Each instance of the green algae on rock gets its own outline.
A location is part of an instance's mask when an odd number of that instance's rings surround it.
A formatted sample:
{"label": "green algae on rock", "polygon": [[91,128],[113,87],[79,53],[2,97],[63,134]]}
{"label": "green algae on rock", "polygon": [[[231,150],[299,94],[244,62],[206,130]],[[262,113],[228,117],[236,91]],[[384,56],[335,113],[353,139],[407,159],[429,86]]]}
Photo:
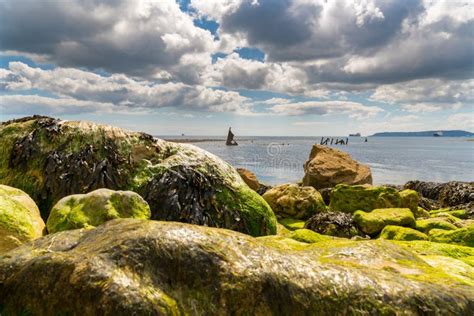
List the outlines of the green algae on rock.
{"label": "green algae on rock", "polygon": [[348,238],[361,235],[361,233],[355,224],[353,217],[351,214],[340,212],[335,212],[330,211],[322,213],[316,214],[306,221],[304,227],[320,234],[339,237]]}
{"label": "green algae on rock", "polygon": [[397,208],[401,207],[401,198],[399,193],[395,188],[357,185],[350,186],[342,184],[336,186],[331,193],[331,199],[329,207],[330,211],[337,211],[349,213],[353,213],[358,210],[366,211],[370,211],[377,208]]}
{"label": "green algae on rock", "polygon": [[375,209],[370,212],[358,211],[354,213],[354,219],[361,231],[365,233],[370,235],[374,235],[380,232],[385,226],[390,225],[402,226],[411,227],[415,227],[415,219],[411,211],[407,208],[385,208],[383,209]]}
{"label": "green algae on rock", "polygon": [[387,225],[389,226],[385,226],[380,234],[380,238],[384,239],[395,240],[409,241],[416,240],[428,240],[428,236],[421,232],[411,228],[391,225]]}
{"label": "green algae on rock", "polygon": [[219,158],[193,145],[172,143],[157,139],[147,134],[126,131],[116,127],[80,121],[62,121],[47,117],[29,117],[0,124],[0,140],[2,144],[0,151],[0,182],[25,190],[37,203],[44,219],[48,217],[51,207],[62,198],[69,195],[86,193],[101,188],[116,190],[131,190],[140,194],[151,207],[151,219],[179,221],[202,225],[226,228],[257,236],[276,233],[276,219],[268,204],[255,192],[249,189],[234,168]]}
{"label": "green algae on rock", "polygon": [[281,219],[277,222],[279,223],[289,230],[291,231],[304,228],[305,224],[306,223],[302,220],[290,218],[283,218],[285,219]]}
{"label": "green algae on rock", "polygon": [[313,314],[318,311],[330,314],[416,314],[422,311],[427,314],[445,314],[468,315],[474,308],[474,297],[472,291],[472,277],[465,263],[457,259],[445,260],[446,269],[435,268],[408,248],[391,241],[377,240],[359,241],[336,239],[308,244],[279,236],[271,236],[256,238],[233,231],[172,222],[147,221],[132,219],[111,220],[93,230],[77,230],[61,232],[47,236],[13,250],[0,259],[0,300],[3,305],[2,314],[32,313],[37,314],[76,314],[85,315],[108,314],[120,315],[141,314],[173,315],[177,314],[240,315]]}
{"label": "green algae on rock", "polygon": [[308,243],[313,243],[328,240],[334,239],[328,236],[319,234],[311,230],[307,229],[298,229],[293,231],[289,237],[290,238],[301,242]]}
{"label": "green algae on rock", "polygon": [[14,248],[28,241],[38,238],[42,236],[45,225],[40,215],[39,209],[35,203],[26,193],[21,190],[4,185],[0,185],[0,254]]}
{"label": "green algae on rock", "polygon": [[474,247],[474,225],[470,225],[470,226],[454,230],[434,229],[430,230],[429,235],[429,240],[434,242],[447,243],[461,245],[465,246]]}
{"label": "green algae on rock", "polygon": [[327,208],[320,193],[312,187],[308,186],[300,186],[296,184],[286,184],[277,186],[270,189],[263,194],[263,198],[267,201],[277,217],[284,218],[307,219],[313,215],[321,212],[325,212]]}
{"label": "green algae on rock", "polygon": [[399,192],[401,200],[401,207],[405,208],[409,208],[413,213],[416,216],[418,212],[419,194],[415,191],[410,189],[406,189]]}
{"label": "green algae on rock", "polygon": [[436,229],[453,230],[457,229],[457,227],[443,218],[430,218],[426,219],[420,219],[416,221],[416,229],[422,232],[427,234],[432,229]]}
{"label": "green algae on rock", "polygon": [[151,214],[149,206],[145,200],[135,192],[129,191],[117,191],[106,189],[99,189],[86,194],[79,194],[68,196],[63,198],[52,208],[46,224],[49,233],[53,233],[61,231],[82,228],[93,228],[109,220],[120,218],[150,219]]}

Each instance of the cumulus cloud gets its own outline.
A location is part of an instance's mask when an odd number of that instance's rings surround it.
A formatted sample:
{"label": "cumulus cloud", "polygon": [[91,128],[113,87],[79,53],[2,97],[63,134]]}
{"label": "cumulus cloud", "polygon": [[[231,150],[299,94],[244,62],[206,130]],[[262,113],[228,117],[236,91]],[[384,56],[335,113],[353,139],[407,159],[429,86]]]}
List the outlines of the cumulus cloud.
{"label": "cumulus cloud", "polygon": [[[2,41],[2,49],[40,55],[61,66],[84,67],[92,69],[100,68],[112,72],[124,73],[146,77],[151,77],[164,70],[181,79],[196,80],[199,72],[211,60],[209,54],[214,48],[213,36],[210,32],[195,26],[191,16],[181,11],[175,0],[132,0],[102,1],[90,0],[66,1],[47,0],[43,1],[29,0],[0,2],[0,37]],[[194,70],[190,67],[178,68],[182,64],[187,65],[194,64]]]}
{"label": "cumulus cloud", "polygon": [[349,115],[350,118],[361,119],[372,117],[383,111],[381,108],[374,106],[366,106],[358,102],[344,101],[308,101],[306,102],[300,102],[280,104],[271,107],[271,111],[276,114],[281,115],[299,116],[302,115],[314,115],[337,114],[342,114]]}
{"label": "cumulus cloud", "polygon": [[[249,111],[248,99],[235,92],[213,89],[197,85],[187,85],[183,83],[167,83],[159,84],[147,81],[138,81],[123,75],[102,76],[91,72],[70,68],[56,68],[52,70],[46,70],[32,67],[20,62],[10,62],[9,69],[0,72],[0,87],[9,91],[36,89],[53,93],[62,98],[66,98],[85,101],[112,104],[123,107],[147,109],[151,110],[166,107],[172,107],[199,111],[228,112],[245,113]],[[52,105],[60,103],[55,101]]]}

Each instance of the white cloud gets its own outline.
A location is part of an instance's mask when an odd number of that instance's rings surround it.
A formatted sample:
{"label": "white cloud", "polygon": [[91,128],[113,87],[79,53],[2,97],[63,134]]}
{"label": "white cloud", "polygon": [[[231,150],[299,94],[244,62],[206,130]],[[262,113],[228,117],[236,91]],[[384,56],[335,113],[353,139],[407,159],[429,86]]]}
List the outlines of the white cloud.
{"label": "white cloud", "polygon": [[470,131],[474,131],[474,109],[470,109],[473,110],[469,113],[458,113],[450,115],[447,120],[447,126],[448,128],[465,130]]}
{"label": "white cloud", "polygon": [[360,103],[347,101],[309,101],[305,102],[300,102],[276,105],[271,108],[272,112],[279,115],[299,116],[302,115],[314,115],[337,114],[342,114],[349,115],[349,117],[357,119],[363,119],[372,117],[383,111],[381,108],[373,106],[366,106]]}
{"label": "white cloud", "polygon": [[197,85],[192,86],[181,83],[170,83],[158,84],[147,81],[138,81],[123,75],[114,75],[107,77],[81,70],[69,68],[56,68],[52,70],[46,70],[30,67],[22,62],[10,62],[8,70],[0,71],[0,86],[10,91],[36,89],[51,92],[61,97],[92,102],[113,104],[119,106],[138,109],[138,108],[150,110],[165,107],[183,108],[190,110],[202,111],[246,113],[250,111],[247,99],[236,92],[213,89]]}

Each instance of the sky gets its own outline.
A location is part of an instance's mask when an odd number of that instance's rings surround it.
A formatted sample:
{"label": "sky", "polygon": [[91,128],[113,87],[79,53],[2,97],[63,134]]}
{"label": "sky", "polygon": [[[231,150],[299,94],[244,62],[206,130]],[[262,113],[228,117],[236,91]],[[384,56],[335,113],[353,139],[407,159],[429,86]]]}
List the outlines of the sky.
{"label": "sky", "polygon": [[298,136],[345,135],[359,131],[364,135],[385,131],[409,131],[455,129],[474,131],[474,1],[469,0],[145,0],[0,0],[0,121],[36,114],[70,120],[89,120],[158,135],[225,135],[230,125],[237,136]]}

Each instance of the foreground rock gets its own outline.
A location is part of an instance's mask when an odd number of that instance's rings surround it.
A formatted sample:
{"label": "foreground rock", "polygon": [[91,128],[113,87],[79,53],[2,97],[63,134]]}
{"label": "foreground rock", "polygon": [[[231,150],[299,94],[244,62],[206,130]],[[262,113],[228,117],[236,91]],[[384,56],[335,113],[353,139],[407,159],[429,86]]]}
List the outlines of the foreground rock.
{"label": "foreground rock", "polygon": [[405,244],[380,240],[372,241],[328,240],[307,244],[279,236],[256,238],[226,230],[176,223],[122,219],[110,221],[94,230],[76,230],[53,234],[11,251],[0,260],[0,300],[3,306],[2,314],[28,314],[47,315],[68,314],[85,315],[108,314],[118,315],[145,314],[173,315],[180,314],[232,315],[309,314],[319,311],[329,314],[445,314],[469,315],[474,308],[472,269],[462,258],[473,254],[469,248],[449,246],[433,248],[429,244],[413,244],[413,252]]}
{"label": "foreground rock", "polygon": [[38,238],[42,236],[45,225],[42,219],[38,208],[33,200],[23,191],[4,185],[0,185],[0,254],[16,247],[28,241]]}
{"label": "foreground rock", "polygon": [[313,215],[321,212],[325,212],[327,208],[320,193],[312,187],[306,186],[301,186],[294,184],[285,184],[283,185],[277,186],[267,191],[263,196],[275,213],[277,217],[282,218],[307,219]]}
{"label": "foreground rock", "polygon": [[0,178],[2,183],[25,190],[37,203],[45,220],[52,206],[63,197],[74,194],[83,194],[99,188],[107,188],[115,190],[131,190],[140,194],[150,205],[152,219],[179,221],[209,226],[227,228],[256,236],[276,233],[276,220],[268,204],[245,184],[235,169],[217,157],[192,145],[172,143],[156,139],[149,135],[141,133],[129,132],[119,128],[79,121],[62,121],[46,117],[30,117],[2,123],[0,127],[0,140],[2,147],[0,154]]}
{"label": "foreground rock", "polygon": [[53,208],[47,220],[47,228],[49,233],[53,233],[61,231],[82,228],[93,228],[110,220],[120,218],[126,218],[149,219],[151,215],[149,206],[143,198],[136,193],[131,191],[115,191],[107,189],[99,189],[86,194],[80,194],[68,196],[60,200]]}
{"label": "foreground rock", "polygon": [[312,186],[317,189],[332,187],[338,184],[372,184],[372,177],[370,169],[368,166],[361,164],[351,158],[350,155],[342,151],[329,147],[318,145],[313,145],[308,161],[304,165],[305,174],[303,180],[303,184],[307,186]]}

